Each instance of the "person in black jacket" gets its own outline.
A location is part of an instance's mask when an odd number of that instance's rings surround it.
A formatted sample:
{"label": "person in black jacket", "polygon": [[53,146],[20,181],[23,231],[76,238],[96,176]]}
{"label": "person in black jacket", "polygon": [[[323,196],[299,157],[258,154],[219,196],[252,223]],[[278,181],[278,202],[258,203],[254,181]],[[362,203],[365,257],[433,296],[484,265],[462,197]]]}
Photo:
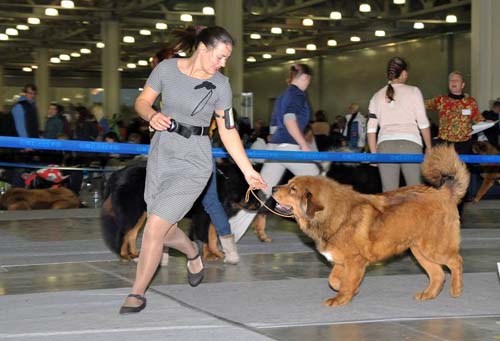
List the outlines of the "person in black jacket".
{"label": "person in black jacket", "polygon": [[[488,142],[494,146],[499,151],[499,143],[498,139],[500,131],[499,121],[494,126],[488,129],[484,130],[484,134],[488,140]],[[500,99],[498,99],[493,103],[492,110],[488,111],[484,111],[482,114],[485,120],[497,121],[500,117]]]}

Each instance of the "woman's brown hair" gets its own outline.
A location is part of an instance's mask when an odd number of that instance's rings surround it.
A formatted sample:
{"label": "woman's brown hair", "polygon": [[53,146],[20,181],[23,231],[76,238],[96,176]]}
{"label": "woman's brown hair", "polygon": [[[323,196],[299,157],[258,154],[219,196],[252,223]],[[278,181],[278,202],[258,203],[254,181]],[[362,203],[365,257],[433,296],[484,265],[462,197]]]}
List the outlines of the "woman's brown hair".
{"label": "woman's brown hair", "polygon": [[287,80],[288,84],[289,84],[295,79],[303,74],[312,75],[312,69],[306,64],[294,64],[290,66],[289,73]]}
{"label": "woman's brown hair", "polygon": [[399,57],[395,57],[390,59],[387,65],[387,72],[388,84],[386,92],[386,97],[390,103],[391,102],[394,101],[394,89],[391,83],[392,80],[399,78],[402,72],[408,69],[407,63],[403,58]]}
{"label": "woman's brown hair", "polygon": [[207,27],[201,26],[191,26],[186,29],[174,31],[174,35],[177,39],[174,49],[177,52],[182,51],[190,54],[197,49],[200,43],[202,43],[209,48],[215,47],[218,43],[222,43],[234,46],[235,42],[228,32],[222,27],[218,26]]}

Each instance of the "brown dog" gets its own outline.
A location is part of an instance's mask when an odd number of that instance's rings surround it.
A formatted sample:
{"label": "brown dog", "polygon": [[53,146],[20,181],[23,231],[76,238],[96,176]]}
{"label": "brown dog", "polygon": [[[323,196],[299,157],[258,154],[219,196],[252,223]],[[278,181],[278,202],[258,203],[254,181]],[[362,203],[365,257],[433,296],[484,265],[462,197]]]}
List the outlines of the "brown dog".
{"label": "brown dog", "polygon": [[[481,164],[483,181],[481,186],[475,196],[472,202],[477,204],[481,199],[487,192],[496,182],[500,181],[500,165],[496,164]],[[498,155],[498,150],[488,142],[484,141],[478,141],[473,144],[473,153],[481,155]]]}
{"label": "brown dog", "polygon": [[57,209],[78,208],[80,205],[80,201],[77,195],[70,190],[64,187],[59,188],[39,189],[33,189],[13,188],[8,190],[0,199],[0,207],[7,210],[18,210],[41,209]]}
{"label": "brown dog", "polygon": [[462,285],[462,259],[459,253],[460,235],[460,225],[457,204],[465,194],[470,177],[466,167],[460,160],[452,147],[440,146],[434,148],[426,158],[422,166],[422,172],[425,178],[433,186],[421,185],[404,187],[397,190],[376,195],[361,194],[353,190],[351,186],[342,185],[325,177],[301,176],[291,179],[287,185],[273,187],[273,196],[279,204],[277,208],[285,212],[292,211],[301,229],[315,241],[317,250],[334,264],[329,279],[329,285],[339,293],[323,303],[328,306],[339,306],[347,304],[358,291],[367,266],[372,263],[385,259],[410,249],[417,260],[428,274],[430,282],[425,290],[416,294],[415,299],[424,300],[435,298],[440,292],[446,278],[441,265],[446,265],[451,271],[451,296],[458,297],[461,293]]}

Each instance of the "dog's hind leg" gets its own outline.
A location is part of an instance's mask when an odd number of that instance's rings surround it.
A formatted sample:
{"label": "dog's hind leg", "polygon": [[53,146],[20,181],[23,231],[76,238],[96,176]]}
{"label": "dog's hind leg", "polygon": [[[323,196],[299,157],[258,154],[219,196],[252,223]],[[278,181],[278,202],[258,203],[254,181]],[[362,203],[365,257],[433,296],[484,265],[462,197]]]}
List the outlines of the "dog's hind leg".
{"label": "dog's hind leg", "polygon": [[445,265],[449,268],[451,272],[451,276],[450,293],[452,297],[460,297],[463,286],[462,274],[463,270],[462,263],[462,258],[458,253],[450,258],[446,261]]}
{"label": "dog's hind leg", "polygon": [[265,230],[266,226],[267,214],[265,214],[259,213],[256,217],[254,221],[254,226],[255,232],[260,241],[265,242],[271,242],[272,240],[267,234]]}
{"label": "dog's hind leg", "polygon": [[441,265],[433,261],[429,260],[419,248],[414,246],[410,248],[418,262],[424,269],[429,277],[429,284],[427,288],[422,292],[415,294],[414,298],[418,300],[426,300],[435,298],[441,291],[445,281],[445,274],[443,270]]}
{"label": "dog's hind leg", "polygon": [[219,250],[218,245],[218,238],[216,230],[214,224],[209,224],[208,235],[207,254],[206,256],[204,252],[204,259],[211,260],[215,260],[224,258],[224,254]]}
{"label": "dog's hind leg", "polygon": [[475,196],[473,200],[473,203],[478,203],[481,199],[494,184],[495,183],[495,179],[491,178],[489,178],[486,176],[483,180],[482,184]]}
{"label": "dog's hind leg", "polygon": [[129,253],[128,254],[131,258],[135,258],[139,256],[139,253],[136,246],[137,236],[140,230],[144,227],[146,221],[147,215],[145,211],[138,220],[137,222],[131,230],[127,231],[127,232],[124,237],[124,241],[128,246]]}

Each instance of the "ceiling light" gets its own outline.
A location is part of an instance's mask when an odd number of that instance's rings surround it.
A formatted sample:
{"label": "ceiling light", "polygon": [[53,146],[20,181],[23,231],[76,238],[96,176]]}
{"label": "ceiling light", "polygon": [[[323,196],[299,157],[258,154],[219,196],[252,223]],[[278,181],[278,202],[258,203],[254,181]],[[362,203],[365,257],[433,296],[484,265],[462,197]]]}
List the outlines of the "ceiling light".
{"label": "ceiling light", "polygon": [[307,44],[306,47],[307,50],[311,51],[315,51],[317,48],[315,44]]}
{"label": "ceiling light", "polygon": [[148,61],[144,60],[139,60],[137,63],[138,65],[143,66],[147,66],[149,64]]}
{"label": "ceiling light", "polygon": [[69,55],[65,54],[60,54],[59,57],[60,60],[68,61],[72,58]]}
{"label": "ceiling light", "polygon": [[192,15],[188,14],[181,14],[180,19],[181,21],[186,22],[192,22],[193,18],[192,20]]}
{"label": "ceiling light", "polygon": [[252,56],[250,56],[245,60],[248,62],[256,62],[256,58]]}
{"label": "ceiling light", "polygon": [[148,36],[151,35],[151,31],[146,29],[142,29],[139,31],[140,35]]}
{"label": "ceiling light", "polygon": [[32,72],[32,68],[28,67],[24,67],[23,66],[22,71],[27,72]]}
{"label": "ceiling light", "polygon": [[406,3],[406,0],[393,0],[393,3],[397,5],[401,5]]}
{"label": "ceiling light", "polygon": [[0,34],[0,41],[4,41],[9,40],[9,36],[7,34],[1,33]]}
{"label": "ceiling light", "polygon": [[82,48],[81,50],[80,48],[80,53],[85,54],[90,54],[91,52],[91,50],[87,48]]}
{"label": "ceiling light", "polygon": [[380,37],[384,37],[386,34],[387,33],[383,30],[376,30],[375,32],[375,36]]}
{"label": "ceiling light", "polygon": [[271,59],[272,57],[272,55],[268,53],[264,53],[262,56],[262,58],[267,59]]}
{"label": "ceiling light", "polygon": [[333,39],[331,39],[327,41],[327,45],[330,46],[337,46],[337,41]]}
{"label": "ceiling light", "polygon": [[19,34],[17,29],[13,28],[7,28],[5,31],[6,34],[10,36],[18,36],[18,34]]}
{"label": "ceiling light", "polygon": [[330,14],[330,19],[337,20],[343,19],[342,18],[342,16],[341,12],[336,11],[332,11]]}
{"label": "ceiling light", "polygon": [[423,29],[424,27],[424,23],[420,22],[415,22],[413,26],[414,29]]}
{"label": "ceiling light", "polygon": [[40,24],[40,19],[35,17],[31,17],[27,19],[27,22],[30,24],[35,25]]}
{"label": "ceiling light", "polygon": [[69,55],[72,57],[80,57],[81,55],[81,54],[77,52],[73,52]]}
{"label": "ceiling light", "polygon": [[186,57],[186,53],[183,51],[179,51],[177,54],[181,57]]}
{"label": "ceiling light", "polygon": [[31,65],[31,69],[38,69],[38,66],[36,65]]}
{"label": "ceiling light", "polygon": [[59,63],[61,62],[59,58],[57,57],[51,57],[50,60],[51,63]]}
{"label": "ceiling light", "polygon": [[357,36],[351,36],[350,39],[351,42],[360,42],[361,40],[361,38]]}
{"label": "ceiling light", "polygon": [[96,45],[97,48],[104,48],[105,46],[106,45],[102,42],[97,42]]}
{"label": "ceiling light", "polygon": [[135,43],[135,38],[132,36],[124,36],[123,38],[123,42],[128,43]]}
{"label": "ceiling light", "polygon": [[65,102],[69,102],[70,100],[71,99],[67,97],[64,97],[60,99]]}
{"label": "ceiling light", "polygon": [[45,11],[45,15],[50,16],[58,16],[59,14],[57,9],[53,8],[46,8]]}
{"label": "ceiling light", "polygon": [[203,7],[202,12],[203,14],[208,15],[214,15],[215,13],[215,11],[213,7],[210,7],[206,6],[208,7]]}
{"label": "ceiling light", "polygon": [[29,30],[29,26],[22,24],[20,24],[15,27],[19,30]]}
{"label": "ceiling light", "polygon": [[449,23],[456,23],[457,21],[457,17],[454,15],[447,15],[446,18],[446,22]]}
{"label": "ceiling light", "polygon": [[166,23],[159,22],[155,24],[156,29],[161,30],[166,30],[168,26],[167,25]]}
{"label": "ceiling light", "polygon": [[136,68],[136,64],[134,63],[127,63],[127,68],[132,69]]}
{"label": "ceiling light", "polygon": [[251,34],[250,35],[250,39],[254,39],[258,40],[256,39],[261,39],[261,35],[257,33],[253,33]]}
{"label": "ceiling light", "polygon": [[309,18],[305,18],[304,20],[303,18],[302,25],[305,26],[312,26],[314,25],[314,21],[313,20]]}
{"label": "ceiling light", "polygon": [[296,52],[297,51],[293,48],[287,48],[286,50],[286,54],[295,54]]}
{"label": "ceiling light", "polygon": [[359,11],[365,13],[370,12],[371,10],[371,6],[369,4],[363,3],[359,5]]}
{"label": "ceiling light", "polygon": [[274,34],[282,34],[282,28],[278,27],[272,27],[271,29],[271,33]]}
{"label": "ceiling light", "polygon": [[67,8],[74,8],[74,6],[75,6],[73,1],[69,0],[62,0],[60,4],[62,6],[60,7]]}
{"label": "ceiling light", "polygon": [[122,69],[121,67],[116,69],[121,72],[123,71],[123,68]]}

